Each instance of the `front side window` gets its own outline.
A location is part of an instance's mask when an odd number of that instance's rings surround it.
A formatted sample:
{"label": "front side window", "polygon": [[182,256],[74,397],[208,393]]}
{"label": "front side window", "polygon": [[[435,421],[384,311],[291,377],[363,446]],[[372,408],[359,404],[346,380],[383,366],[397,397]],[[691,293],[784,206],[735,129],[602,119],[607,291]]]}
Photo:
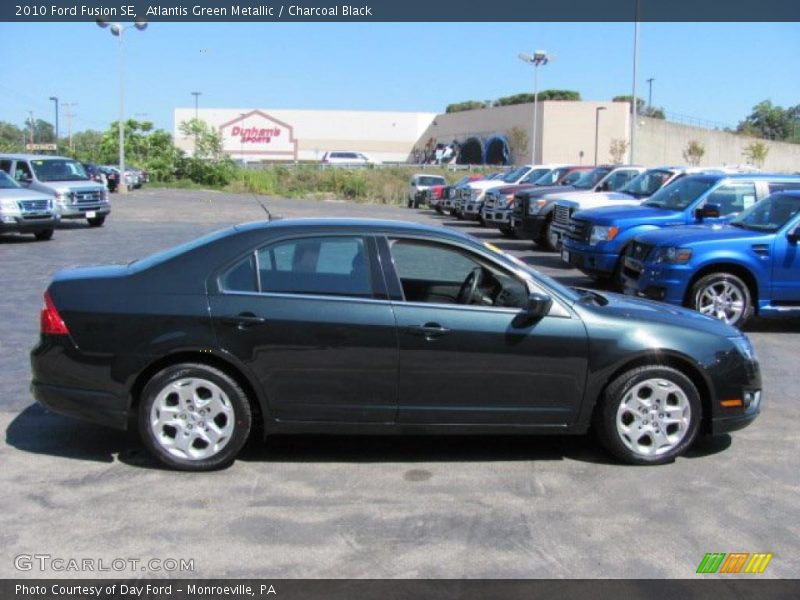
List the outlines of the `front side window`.
{"label": "front side window", "polygon": [[527,286],[515,276],[478,256],[462,249],[444,244],[408,239],[396,239],[389,241],[393,262],[402,287],[405,300],[409,302],[474,305],[513,308],[524,308],[528,295]]}
{"label": "front side window", "polygon": [[0,170],[0,189],[16,189],[20,187],[5,171]]}
{"label": "front side window", "polygon": [[732,225],[753,230],[773,233],[778,231],[796,216],[800,211],[800,197],[786,194],[773,194],[749,208],[731,222]]}
{"label": "front side window", "polygon": [[30,168],[27,163],[22,161],[18,161],[15,168],[14,175],[14,179],[19,182],[20,181],[26,181],[30,182],[32,179],[32,173]]}
{"label": "front side window", "polygon": [[662,188],[642,204],[645,206],[679,211],[685,209],[693,203],[717,183],[718,179],[702,177],[683,177]]}
{"label": "front side window", "polygon": [[656,192],[668,181],[672,174],[668,171],[652,169],[644,172],[631,180],[623,187],[618,191],[637,197],[647,197],[652,195]]}
{"label": "front side window", "polygon": [[575,182],[574,187],[578,189],[591,189],[604,177],[611,171],[607,168],[596,168],[594,169],[583,173],[579,179]]}

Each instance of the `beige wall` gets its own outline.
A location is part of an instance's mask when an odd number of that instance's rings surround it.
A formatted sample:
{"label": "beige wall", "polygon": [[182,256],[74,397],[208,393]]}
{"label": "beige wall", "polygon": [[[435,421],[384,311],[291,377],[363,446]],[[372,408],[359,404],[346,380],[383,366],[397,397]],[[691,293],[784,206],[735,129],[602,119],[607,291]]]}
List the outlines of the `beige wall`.
{"label": "beige wall", "polygon": [[672,164],[686,164],[683,154],[690,140],[696,140],[705,146],[705,154],[699,164],[703,166],[718,166],[746,164],[747,160],[743,153],[746,146],[755,141],[762,141],[768,145],[769,152],[762,168],[766,171],[775,171],[796,172],[800,171],[800,144],[792,144],[755,139],[721,131],[689,126],[657,119],[639,118],[638,123],[635,153],[637,162],[649,165]]}
{"label": "beige wall", "polygon": [[[406,161],[412,149],[436,115],[432,113],[366,111],[244,109],[199,109],[198,117],[215,128],[254,111],[267,115],[291,128],[293,138],[297,143],[296,159],[301,160],[320,160],[325,151],[342,150],[362,152],[379,161]],[[179,130],[180,123],[194,118],[194,108],[176,108],[174,112],[174,125],[176,145],[190,154],[193,149],[193,139],[183,136]],[[292,160],[292,156],[285,154],[276,155],[258,154],[259,150],[268,151],[270,144],[252,148],[249,154],[240,154],[238,142],[229,142],[228,147],[232,158],[244,158],[249,161],[266,160]],[[272,142],[272,147],[277,147],[276,142],[285,140],[289,129]],[[251,118],[255,126],[262,126],[257,115]],[[248,146],[242,143],[242,150]]]}
{"label": "beige wall", "polygon": [[[587,102],[554,101],[542,103],[542,141],[540,163],[561,163],[594,164],[596,120],[597,118],[598,164],[610,162],[609,147],[613,139],[627,140],[629,128],[629,103],[608,102]],[[598,113],[596,108],[605,108]],[[584,157],[579,156],[582,150]]]}

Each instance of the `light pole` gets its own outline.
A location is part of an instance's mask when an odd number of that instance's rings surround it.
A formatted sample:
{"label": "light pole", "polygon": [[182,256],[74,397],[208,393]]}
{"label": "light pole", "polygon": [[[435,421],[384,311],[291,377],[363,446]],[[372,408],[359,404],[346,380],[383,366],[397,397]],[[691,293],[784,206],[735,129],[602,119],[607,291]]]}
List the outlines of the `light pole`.
{"label": "light pole", "polygon": [[538,114],[538,66],[545,65],[550,61],[551,57],[543,50],[536,50],[533,54],[523,53],[519,54],[519,58],[523,61],[534,66],[534,99],[533,134],[532,149],[533,155],[533,163],[537,163],[537,136]]}
{"label": "light pole", "polygon": [[599,118],[600,112],[606,110],[607,107],[601,106],[596,108],[596,118],[595,137],[594,160],[594,165],[597,166],[598,162],[598,155],[599,133]]}
{"label": "light pole", "polygon": [[654,78],[650,78],[646,80],[648,84],[649,88],[648,95],[648,109],[652,109],[652,84],[655,79]]}
{"label": "light pole", "polygon": [[103,28],[110,27],[111,34],[118,38],[119,42],[118,49],[118,63],[120,94],[120,111],[118,128],[119,132],[119,163],[120,179],[118,185],[118,192],[124,195],[128,191],[125,179],[124,127],[124,68],[123,45],[123,33],[132,27],[140,31],[146,30],[147,24],[144,20],[136,20],[134,24],[126,26],[116,23],[111,24],[103,19],[97,19],[96,22],[99,27]]}
{"label": "light pole", "polygon": [[198,105],[199,97],[203,93],[199,91],[195,91],[190,94],[194,96],[195,112],[195,120],[198,120],[199,116],[198,115]]}
{"label": "light pole", "polygon": [[55,108],[55,134],[56,152],[58,148],[59,130],[59,106],[58,97],[52,96],[48,98],[54,102]]}
{"label": "light pole", "polygon": [[634,45],[633,52],[633,71],[632,94],[632,105],[630,125],[631,132],[630,137],[630,164],[635,164],[635,141],[638,116],[637,86],[638,70],[639,31],[639,0],[636,0],[635,11]]}

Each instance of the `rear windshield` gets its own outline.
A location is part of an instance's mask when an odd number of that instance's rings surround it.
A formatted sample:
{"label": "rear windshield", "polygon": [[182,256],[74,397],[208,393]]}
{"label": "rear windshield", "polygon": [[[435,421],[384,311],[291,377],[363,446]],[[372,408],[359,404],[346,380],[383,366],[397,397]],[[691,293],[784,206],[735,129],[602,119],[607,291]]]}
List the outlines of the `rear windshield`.
{"label": "rear windshield", "polygon": [[63,159],[33,159],[30,163],[38,180],[43,182],[54,181],[87,181],[89,178],[82,164],[75,160]]}
{"label": "rear windshield", "polygon": [[141,271],[158,265],[190,251],[208,244],[234,233],[234,227],[215,231],[185,243],[171,247],[156,253],[129,263],[134,271]]}

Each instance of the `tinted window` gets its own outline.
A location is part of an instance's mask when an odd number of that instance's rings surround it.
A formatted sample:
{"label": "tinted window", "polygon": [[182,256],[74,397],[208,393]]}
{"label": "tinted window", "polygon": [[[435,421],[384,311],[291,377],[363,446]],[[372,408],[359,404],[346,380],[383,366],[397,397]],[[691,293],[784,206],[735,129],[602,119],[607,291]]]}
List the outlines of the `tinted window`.
{"label": "tinted window", "polygon": [[10,174],[11,170],[11,161],[9,160],[0,160],[0,170]]}
{"label": "tinted window", "polygon": [[485,306],[523,308],[527,298],[527,286],[516,277],[482,258],[455,247],[415,240],[398,239],[391,242],[391,251],[394,265],[400,280],[406,301],[445,304],[457,304],[462,286],[470,274],[477,271],[480,275],[476,296],[470,303]]}
{"label": "tinted window", "polygon": [[15,171],[13,176],[15,180],[19,181],[28,180],[32,180],[32,173],[30,168],[26,162],[22,161],[17,161]]}
{"label": "tinted window", "polygon": [[30,161],[39,181],[45,182],[50,181],[86,181],[88,177],[84,168],[80,163],[74,160],[54,159],[36,159]]}
{"label": "tinted window", "polygon": [[446,183],[446,181],[444,178],[435,176],[425,176],[418,178],[417,183],[420,185],[429,186],[438,185],[442,185]]}
{"label": "tinted window", "polygon": [[736,182],[722,185],[718,188],[709,194],[705,201],[705,204],[715,204],[719,206],[721,216],[737,213],[749,208],[755,204],[755,187],[753,183],[740,183]]}
{"label": "tinted window", "polygon": [[[789,190],[793,190],[800,189],[800,182],[794,181],[786,181],[784,182],[769,182],[768,185],[769,192],[770,194],[781,191]],[[2,168],[1,164],[0,168]]]}
{"label": "tinted window", "polygon": [[255,257],[252,253],[227,270],[220,278],[220,288],[227,291],[257,292],[257,283],[255,263]]}
{"label": "tinted window", "polygon": [[652,195],[657,191],[668,181],[672,174],[668,171],[654,170],[648,170],[634,178],[618,191],[638,197],[646,197]]}
{"label": "tinted window", "polygon": [[719,180],[700,177],[685,177],[674,181],[657,192],[642,205],[659,208],[664,208],[672,210],[683,210],[689,206],[713,186]]}
{"label": "tinted window", "polygon": [[750,229],[769,232],[776,232],[797,215],[800,210],[800,197],[793,195],[774,194],[757,203],[733,220],[731,224]]}
{"label": "tinted window", "polygon": [[0,189],[15,189],[21,187],[5,172],[0,170]]}
{"label": "tinted window", "polygon": [[320,237],[283,241],[258,250],[258,265],[262,292],[356,296],[367,297],[372,296],[368,262],[364,240],[359,237]]}

